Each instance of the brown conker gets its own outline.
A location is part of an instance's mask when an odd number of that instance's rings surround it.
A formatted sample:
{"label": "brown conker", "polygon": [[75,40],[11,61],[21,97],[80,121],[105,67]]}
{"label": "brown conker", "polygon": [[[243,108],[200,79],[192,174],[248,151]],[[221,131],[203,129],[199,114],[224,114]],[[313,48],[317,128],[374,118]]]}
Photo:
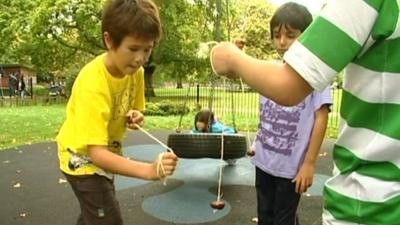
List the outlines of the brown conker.
{"label": "brown conker", "polygon": [[252,151],[247,151],[246,153],[248,156],[253,157],[255,155],[255,151],[254,150]]}
{"label": "brown conker", "polygon": [[225,204],[224,202],[220,200],[215,200],[217,201],[214,201],[210,204],[213,209],[215,209],[220,210],[224,208]]}

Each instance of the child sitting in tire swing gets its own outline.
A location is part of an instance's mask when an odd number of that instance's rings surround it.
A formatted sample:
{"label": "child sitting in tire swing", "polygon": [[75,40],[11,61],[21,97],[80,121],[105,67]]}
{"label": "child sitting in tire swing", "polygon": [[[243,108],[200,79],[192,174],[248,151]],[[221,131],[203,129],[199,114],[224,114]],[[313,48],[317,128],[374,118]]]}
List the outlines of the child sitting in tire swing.
{"label": "child sitting in tire swing", "polygon": [[223,133],[232,134],[237,133],[236,129],[232,128],[233,127],[226,126],[215,118],[214,113],[208,109],[204,109],[200,111],[195,115],[194,126],[193,130],[192,128],[192,133]]}

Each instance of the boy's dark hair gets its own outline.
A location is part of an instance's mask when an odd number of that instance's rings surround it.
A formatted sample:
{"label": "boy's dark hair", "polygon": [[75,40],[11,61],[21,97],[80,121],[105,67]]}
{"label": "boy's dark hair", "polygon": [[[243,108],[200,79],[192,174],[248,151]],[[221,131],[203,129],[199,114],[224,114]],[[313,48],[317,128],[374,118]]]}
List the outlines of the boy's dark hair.
{"label": "boy's dark hair", "polygon": [[212,132],[211,126],[214,121],[214,113],[207,109],[204,109],[200,111],[195,115],[194,126],[197,131],[197,122],[201,122],[205,123],[208,129],[208,132]]}
{"label": "boy's dark hair", "polygon": [[[102,22],[102,34],[108,32],[113,42],[114,47],[119,47],[124,37],[130,35],[147,40],[153,40],[158,41],[162,35],[161,23],[157,6],[150,0],[108,0],[103,11]],[[104,35],[103,37],[103,44],[105,45]]]}
{"label": "boy's dark hair", "polygon": [[311,23],[313,19],[311,14],[306,7],[297,3],[292,2],[288,2],[280,6],[275,12],[271,19],[270,24],[270,31],[271,39],[273,39],[273,29],[279,26],[279,31],[283,25],[286,29],[290,28],[300,30],[302,33]]}

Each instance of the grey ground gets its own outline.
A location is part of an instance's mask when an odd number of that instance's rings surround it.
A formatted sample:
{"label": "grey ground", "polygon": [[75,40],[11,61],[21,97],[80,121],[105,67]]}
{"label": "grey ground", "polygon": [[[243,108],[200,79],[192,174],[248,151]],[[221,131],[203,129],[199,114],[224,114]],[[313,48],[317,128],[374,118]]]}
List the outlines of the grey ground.
{"label": "grey ground", "polygon": [[[219,163],[217,159],[181,159],[177,174],[167,180],[167,185],[163,185],[162,181],[150,182],[127,178],[118,177],[116,181],[117,193],[124,219],[126,225],[141,224],[161,225],[178,224],[197,224],[236,225],[257,224],[251,221],[256,215],[256,197],[254,185],[254,169],[249,162],[249,158],[245,157],[239,160],[235,166],[224,166],[224,178],[222,187],[223,198],[227,205],[222,211],[214,213],[208,204],[216,198]],[[58,169],[58,162],[55,142],[22,146],[16,149],[0,151],[0,171],[1,175],[0,184],[0,225],[73,225],[79,212],[79,206],[68,184]],[[322,146],[318,160],[315,183],[310,191],[303,196],[299,208],[300,223],[304,225],[321,225],[322,201],[321,193],[323,183],[331,173],[332,167],[332,158],[331,151],[333,144],[333,140],[327,139]],[[125,144],[129,157],[147,160],[154,158],[163,149],[151,139],[139,132],[129,132]],[[150,132],[165,143],[170,131],[158,130]]]}

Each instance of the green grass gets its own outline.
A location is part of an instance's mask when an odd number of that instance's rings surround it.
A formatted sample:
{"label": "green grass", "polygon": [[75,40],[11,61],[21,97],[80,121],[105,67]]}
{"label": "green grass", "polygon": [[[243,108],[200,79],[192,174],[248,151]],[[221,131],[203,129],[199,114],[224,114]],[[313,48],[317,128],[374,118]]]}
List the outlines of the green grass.
{"label": "green grass", "polygon": [[[50,141],[54,141],[60,127],[65,119],[65,105],[61,104],[60,105],[40,106],[8,107],[0,108],[0,116],[1,120],[0,127],[0,150],[9,149],[21,145],[28,145],[41,142]],[[145,116],[145,129],[149,130],[156,129],[169,129],[173,132],[178,127],[180,116],[169,116],[165,117],[157,116]],[[181,129],[186,130],[191,129],[193,125],[194,112],[182,117],[182,122]],[[235,118],[237,130],[246,131],[246,123],[247,119],[243,117]],[[249,120],[249,128],[254,131],[257,126],[257,119],[255,118]],[[228,116],[225,118],[218,117],[228,125],[232,126],[232,118]]]}
{"label": "green grass", "polygon": [[8,107],[0,108],[0,116],[1,120],[0,127],[0,149],[12,148],[13,147],[24,144],[31,144],[50,140],[54,140],[59,128],[65,117],[65,105],[54,105],[50,106],[35,106],[13,107]]}
{"label": "green grass", "polygon": [[[14,148],[17,146],[49,141],[54,141],[60,127],[65,118],[65,104],[57,104],[59,105],[36,106],[6,107],[0,107],[0,150]],[[247,108],[257,112],[258,108],[258,100],[255,104],[246,102],[250,93],[241,94],[236,93],[240,103],[235,106],[235,122],[237,130],[242,132],[251,131],[256,131],[258,124],[258,116],[251,115],[247,116],[239,111]],[[164,117],[158,116],[145,116],[145,130],[160,129],[168,129],[173,131],[178,127],[180,116],[168,116]],[[338,107],[338,102],[341,97],[341,92],[334,93],[334,103],[328,124],[327,137],[333,138],[337,137],[338,131],[339,118]],[[227,98],[216,98],[215,109],[218,118],[227,125],[233,126],[233,121],[230,103],[222,101],[230,98],[223,96]],[[182,129],[187,130],[193,128],[194,111],[189,114],[182,117]],[[203,107],[207,107],[206,102]]]}

